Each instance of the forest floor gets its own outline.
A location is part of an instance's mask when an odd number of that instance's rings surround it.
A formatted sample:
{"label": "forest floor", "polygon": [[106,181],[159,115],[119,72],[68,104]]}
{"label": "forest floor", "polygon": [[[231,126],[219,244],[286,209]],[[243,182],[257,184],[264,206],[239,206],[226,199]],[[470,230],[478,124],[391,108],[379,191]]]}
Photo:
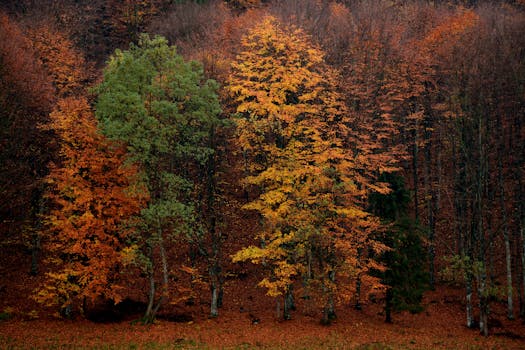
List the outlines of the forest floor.
{"label": "forest floor", "polygon": [[[225,304],[218,319],[207,319],[204,313],[192,314],[190,320],[182,318],[174,320],[160,319],[152,326],[145,326],[130,320],[113,323],[96,323],[81,319],[69,321],[46,318],[30,320],[18,317],[0,322],[0,349],[75,349],[80,348],[93,349],[525,349],[525,326],[521,320],[507,321],[501,304],[494,304],[490,337],[479,336],[479,331],[467,329],[464,325],[464,313],[461,300],[461,291],[440,286],[437,291],[427,293],[424,300],[425,310],[419,314],[402,313],[394,315],[394,324],[385,324],[380,304],[366,304],[361,311],[342,307],[338,308],[338,319],[330,326],[321,325],[318,318],[296,311],[290,321],[278,321],[275,317],[274,304],[268,299],[250,306],[245,311],[235,297]],[[256,324],[252,323],[255,316],[259,320]]]}
{"label": "forest floor", "polygon": [[[225,265],[225,285],[224,304],[217,319],[208,319],[209,305],[207,284],[203,284],[196,293],[194,305],[180,303],[164,306],[156,323],[148,327],[134,321],[141,317],[140,313],[128,313],[124,319],[118,322],[96,323],[78,316],[72,320],[57,319],[50,315],[55,311],[45,310],[30,298],[37,286],[43,284],[45,265],[38,276],[29,276],[29,256],[20,253],[23,249],[0,245],[1,250],[0,259],[0,349],[362,349],[481,349],[525,349],[525,323],[519,319],[511,321],[506,319],[505,304],[497,301],[491,302],[490,337],[482,337],[478,330],[466,328],[464,291],[460,288],[442,285],[435,291],[426,292],[423,302],[424,310],[420,314],[398,313],[393,315],[394,324],[384,323],[383,305],[380,301],[367,301],[359,311],[348,305],[338,305],[336,311],[338,317],[331,326],[321,326],[319,311],[307,301],[297,297],[297,311],[292,312],[292,320],[286,321],[279,320],[276,316],[275,300],[265,295],[265,290],[256,286],[261,277],[256,266],[231,264]],[[135,295],[134,300],[144,300],[145,291],[137,281],[131,285],[143,295]],[[228,252],[239,250],[237,246],[226,246]],[[238,245],[247,243],[230,240]]]}

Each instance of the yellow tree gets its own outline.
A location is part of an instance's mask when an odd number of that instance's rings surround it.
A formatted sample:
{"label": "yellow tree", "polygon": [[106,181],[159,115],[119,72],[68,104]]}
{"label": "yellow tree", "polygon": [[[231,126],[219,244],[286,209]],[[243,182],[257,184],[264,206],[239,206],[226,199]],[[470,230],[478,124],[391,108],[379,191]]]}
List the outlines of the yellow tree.
{"label": "yellow tree", "polygon": [[[323,302],[323,321],[328,322],[334,317],[334,303],[335,289],[342,284],[336,282],[336,272],[339,276],[356,274],[358,252],[366,247],[381,251],[382,245],[372,240],[369,235],[378,225],[376,219],[363,210],[361,204],[368,187],[356,166],[356,152],[349,150],[352,131],[349,127],[351,121],[341,97],[336,90],[336,73],[327,67],[320,49],[313,45],[309,37],[299,29],[284,30],[273,17],[266,17],[242,39],[242,51],[233,65],[228,87],[237,111],[237,134],[245,166],[244,184],[259,194],[257,198],[245,205],[245,209],[258,211],[262,224],[256,236],[261,242],[261,246],[250,246],[238,252],[234,257],[235,261],[251,261],[269,266],[269,275],[258,284],[267,288],[270,296],[284,296],[284,319],[289,318],[293,306],[292,287],[297,277],[302,276],[310,291],[318,292]],[[373,259],[361,263],[362,267],[373,265]]]}
{"label": "yellow tree", "polygon": [[119,282],[120,271],[126,259],[130,259],[133,249],[125,244],[130,229],[125,227],[126,220],[139,213],[147,198],[146,192],[142,189],[130,187],[130,179],[137,174],[137,170],[133,165],[123,166],[126,159],[124,148],[113,145],[98,133],[94,116],[85,98],[68,97],[59,101],[57,106],[50,116],[51,120],[49,127],[57,133],[60,143],[61,164],[51,166],[51,170],[46,180],[50,188],[48,196],[53,207],[46,218],[49,224],[48,228],[47,247],[50,254],[50,260],[56,267],[47,274],[47,281],[38,293],[37,300],[50,305],[59,305],[64,316],[69,316],[75,301],[85,299],[93,301],[100,297],[111,300],[117,303],[122,299],[122,287]]}

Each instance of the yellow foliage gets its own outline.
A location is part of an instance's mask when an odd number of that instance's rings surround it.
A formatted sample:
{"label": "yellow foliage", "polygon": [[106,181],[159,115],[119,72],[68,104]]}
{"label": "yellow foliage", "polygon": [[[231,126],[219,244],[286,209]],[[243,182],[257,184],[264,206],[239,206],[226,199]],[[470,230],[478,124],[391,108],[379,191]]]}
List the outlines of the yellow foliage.
{"label": "yellow foliage", "polygon": [[[352,134],[350,117],[342,97],[337,90],[336,73],[325,64],[322,51],[312,43],[309,36],[299,29],[282,27],[275,18],[268,16],[255,25],[243,39],[241,51],[233,65],[227,88],[236,105],[237,140],[247,162],[245,170],[248,175],[243,180],[244,184],[258,187],[261,192],[259,197],[245,205],[244,209],[258,211],[263,225],[253,234],[264,242],[261,247],[249,246],[232,255],[233,262],[248,261],[267,266],[270,274],[260,282],[259,286],[266,288],[268,295],[276,297],[285,293],[296,278],[306,271],[310,256],[318,253],[315,268],[324,294],[335,291],[329,276],[336,271],[342,271],[345,267],[358,265],[358,250],[369,246],[371,232],[380,225],[361,207],[369,184],[359,172],[369,164],[367,159],[361,160],[348,147]],[[388,191],[379,184],[375,184],[377,190]]]}

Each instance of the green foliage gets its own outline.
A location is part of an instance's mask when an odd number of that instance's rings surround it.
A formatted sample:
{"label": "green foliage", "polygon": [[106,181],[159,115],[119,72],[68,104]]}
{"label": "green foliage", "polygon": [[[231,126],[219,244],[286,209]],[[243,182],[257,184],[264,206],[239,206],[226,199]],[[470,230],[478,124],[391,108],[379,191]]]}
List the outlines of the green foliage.
{"label": "green foliage", "polygon": [[6,307],[1,313],[0,311],[0,321],[3,321],[11,319],[13,315],[14,311],[14,309],[10,307]]}
{"label": "green foliage", "polygon": [[[446,265],[440,273],[440,276],[446,283],[457,286],[464,285],[466,280],[470,277],[470,278],[474,277],[476,282],[479,283],[481,274],[486,274],[485,265],[482,261],[472,260],[469,256],[454,255],[442,257]],[[488,297],[504,298],[506,295],[506,286],[490,285],[492,286],[486,286],[483,291],[483,296]]]}
{"label": "green foliage", "polygon": [[202,68],[197,62],[185,62],[173,46],[169,46],[166,39],[159,36],[151,38],[146,34],[142,34],[137,45],[132,44],[128,51],[117,50],[110,60],[104,74],[104,80],[97,89],[98,95],[96,114],[105,135],[127,145],[131,160],[142,164],[143,178],[152,197],[149,207],[141,212],[147,227],[157,227],[160,222],[164,226],[168,220],[178,224],[170,226],[170,231],[175,230],[175,226],[190,219],[192,215],[192,205],[189,199],[193,186],[189,168],[193,164],[203,164],[214,151],[208,147],[209,134],[219,123],[220,107],[216,93],[218,86],[216,82],[204,79]]}
{"label": "green foliage", "polygon": [[[218,84],[211,80],[204,81],[202,66],[195,62],[184,62],[183,58],[176,53],[176,47],[167,45],[167,40],[159,36],[152,39],[144,33],[140,38],[138,45],[132,45],[128,51],[117,50],[110,60],[104,74],[104,81],[98,88],[97,117],[101,122],[104,133],[113,139],[123,141],[127,144],[133,160],[139,161],[147,167],[155,167],[163,157],[191,158],[203,163],[212,150],[205,143],[210,129],[218,123],[217,115],[221,113],[216,92]],[[179,180],[171,178],[166,185]]]}
{"label": "green foliage", "polygon": [[215,151],[209,146],[211,136],[220,123],[219,115],[221,111],[217,95],[218,83],[204,78],[202,66],[196,62],[185,62],[173,46],[169,46],[165,38],[158,36],[152,38],[146,34],[141,34],[137,45],[132,43],[127,51],[116,50],[104,72],[104,79],[97,89],[96,115],[100,122],[103,133],[111,139],[126,144],[131,161],[139,163],[142,173],[141,179],[150,194],[149,204],[141,213],[140,228],[143,234],[136,239],[146,256],[141,256],[136,249],[131,256],[144,263],[144,267],[152,276],[154,263],[145,263],[152,259],[152,247],[162,246],[164,240],[182,236],[201,229],[197,223],[195,209],[197,187],[195,181],[197,169],[205,164]]}
{"label": "green foliage", "polygon": [[384,280],[385,284],[391,287],[393,293],[392,298],[393,310],[398,311],[407,310],[413,312],[417,312],[422,311],[421,301],[423,294],[428,288],[428,274],[425,270],[426,254],[421,236],[421,232],[411,219],[405,217],[397,222],[390,232],[390,242],[386,242],[393,250],[384,253],[384,259],[387,269],[384,274]]}
{"label": "green foliage", "polygon": [[390,322],[389,316],[390,308],[396,311],[407,310],[413,312],[422,311],[421,302],[424,291],[428,288],[428,276],[424,268],[426,261],[426,253],[424,248],[421,230],[407,214],[407,206],[410,198],[402,177],[395,173],[383,173],[379,180],[390,184],[391,192],[387,194],[374,193],[369,196],[369,202],[373,212],[380,217],[389,225],[389,229],[381,234],[381,241],[391,249],[383,253],[381,260],[388,268],[383,272],[378,272],[387,288],[386,304],[387,318]]}

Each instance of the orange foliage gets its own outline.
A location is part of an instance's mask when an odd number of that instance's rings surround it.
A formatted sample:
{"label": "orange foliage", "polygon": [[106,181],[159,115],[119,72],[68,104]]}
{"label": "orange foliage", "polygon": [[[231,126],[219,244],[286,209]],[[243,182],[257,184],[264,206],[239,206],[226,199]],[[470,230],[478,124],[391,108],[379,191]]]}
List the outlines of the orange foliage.
{"label": "orange foliage", "polygon": [[130,230],[126,225],[127,220],[138,213],[147,198],[142,188],[130,188],[130,181],[137,173],[136,167],[124,163],[126,158],[124,149],[111,144],[98,134],[94,117],[85,99],[69,97],[59,101],[57,107],[51,114],[52,121],[50,126],[59,136],[61,143],[61,154],[64,162],[60,165],[52,165],[51,172],[46,178],[50,189],[48,196],[55,207],[46,218],[49,224],[48,233],[48,248],[51,254],[50,260],[57,265],[58,272],[48,272],[48,283],[38,292],[37,300],[66,307],[73,303],[75,297],[83,297],[93,300],[99,297],[109,298],[118,304],[122,297],[122,288],[119,284],[119,271],[132,252],[132,247],[128,247],[125,242]]}
{"label": "orange foliage", "polygon": [[75,48],[70,40],[58,31],[44,25],[30,31],[29,35],[37,52],[39,53],[41,62],[52,78],[59,97],[64,97],[73,95],[78,93],[84,88],[89,76],[88,75],[87,65],[82,54]]}
{"label": "orange foliage", "polygon": [[[0,12],[0,70],[2,77],[0,81],[1,92],[0,97],[2,103],[10,101],[27,104],[31,108],[41,111],[45,111],[51,108],[52,94],[52,90],[49,81],[41,64],[37,58],[37,52],[33,49],[31,41],[25,36],[15,23],[14,23],[4,14]],[[15,92],[19,97],[13,100]]]}
{"label": "orange foliage", "polygon": [[478,23],[480,17],[472,10],[464,10],[443,20],[443,23],[432,29],[425,37],[420,44],[427,55],[443,54],[444,49],[448,48],[456,44],[458,40],[462,38],[466,31],[470,29]]}

